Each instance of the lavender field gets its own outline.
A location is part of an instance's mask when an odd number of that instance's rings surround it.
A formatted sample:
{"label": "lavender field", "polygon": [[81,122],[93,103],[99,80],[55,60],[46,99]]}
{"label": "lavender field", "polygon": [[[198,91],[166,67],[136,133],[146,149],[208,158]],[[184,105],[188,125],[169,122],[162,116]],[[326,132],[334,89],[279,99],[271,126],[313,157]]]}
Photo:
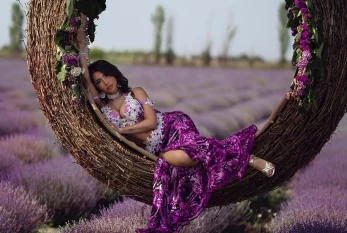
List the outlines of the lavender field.
{"label": "lavender field", "polygon": [[[121,204],[115,201],[119,199],[115,190],[110,190],[73,162],[73,158],[57,143],[55,137],[39,107],[36,96],[30,81],[25,61],[0,60],[0,183],[0,233],[31,232],[134,232],[135,228],[145,226],[151,207],[126,199]],[[121,66],[120,69],[129,80],[130,87],[142,86],[154,101],[157,108],[162,111],[182,110],[191,117],[202,135],[221,139],[253,123],[260,127],[284,94],[289,90],[293,72],[288,70],[247,70],[204,68],[182,68],[147,66]],[[282,189],[286,198],[277,197],[278,191],[271,192],[267,197],[278,200],[288,199],[282,202],[279,209],[263,204],[262,212],[254,209],[251,200],[229,205],[220,210],[214,209],[207,210],[189,226],[185,227],[182,232],[235,232],[236,226],[244,226],[240,232],[347,232],[347,175],[346,171],[347,163],[347,117],[341,121],[336,134],[312,163],[300,172],[294,180]]]}

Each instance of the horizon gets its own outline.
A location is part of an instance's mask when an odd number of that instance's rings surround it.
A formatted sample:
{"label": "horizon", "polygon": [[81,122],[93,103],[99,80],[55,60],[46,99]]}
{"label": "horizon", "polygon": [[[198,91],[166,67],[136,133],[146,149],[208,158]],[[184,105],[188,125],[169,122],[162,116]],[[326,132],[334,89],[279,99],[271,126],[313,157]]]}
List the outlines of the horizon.
{"label": "horizon", "polygon": [[[155,7],[160,4],[164,7],[166,19],[162,33],[162,52],[166,47],[166,28],[167,20],[170,16],[174,16],[173,49],[180,56],[190,57],[195,55],[199,55],[206,46],[209,37],[212,42],[211,55],[215,57],[220,53],[225,36],[228,19],[231,18],[235,23],[237,30],[236,35],[230,45],[230,49],[228,55],[231,57],[237,57],[241,55],[254,56],[259,56],[268,61],[278,61],[280,53],[279,51],[278,28],[278,10],[281,0],[270,0],[265,4],[262,2],[247,0],[241,2],[224,0],[217,1],[219,2],[191,0],[187,2],[180,0],[173,2],[158,0],[149,0],[145,2],[133,0],[122,2],[118,0],[106,1],[107,9],[100,14],[100,19],[95,21],[97,25],[95,42],[91,44],[91,48],[99,47],[105,50],[124,51],[128,50],[132,51],[136,50],[151,51],[153,46],[153,25],[150,19],[155,10]],[[7,37],[0,36],[0,46],[2,47],[7,44],[9,40],[8,29],[11,24],[11,20],[10,16],[12,3],[17,2],[12,0],[3,0],[5,7],[1,8],[0,12],[3,18],[0,22],[0,30],[6,31]],[[292,54],[291,43],[295,38],[291,37],[286,58],[290,61]],[[25,5],[29,0],[21,1]],[[200,10],[195,10],[199,6]]]}

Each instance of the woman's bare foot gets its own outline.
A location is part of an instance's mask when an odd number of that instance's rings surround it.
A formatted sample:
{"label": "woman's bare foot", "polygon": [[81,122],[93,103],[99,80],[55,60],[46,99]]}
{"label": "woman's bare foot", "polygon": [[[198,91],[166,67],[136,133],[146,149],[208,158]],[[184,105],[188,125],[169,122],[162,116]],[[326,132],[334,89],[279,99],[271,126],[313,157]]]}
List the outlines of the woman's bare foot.
{"label": "woman's bare foot", "polygon": [[275,171],[275,166],[271,163],[263,159],[257,157],[252,154],[251,155],[251,159],[250,157],[249,165],[257,170],[262,172],[265,176],[270,177],[274,175]]}

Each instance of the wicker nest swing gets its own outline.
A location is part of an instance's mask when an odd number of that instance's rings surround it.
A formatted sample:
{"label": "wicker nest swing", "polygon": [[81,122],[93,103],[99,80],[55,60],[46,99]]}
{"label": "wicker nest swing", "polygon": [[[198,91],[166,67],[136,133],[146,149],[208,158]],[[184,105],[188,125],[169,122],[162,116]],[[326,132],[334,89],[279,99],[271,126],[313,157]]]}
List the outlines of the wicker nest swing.
{"label": "wicker nest swing", "polygon": [[[77,104],[71,101],[71,90],[57,80],[55,70],[56,56],[55,33],[65,18],[65,0],[60,1],[42,0],[31,0],[27,15],[27,61],[31,79],[42,109],[62,146],[68,150],[79,164],[97,179],[124,194],[144,203],[152,204],[152,185],[154,165],[153,156],[147,153],[139,147],[117,134],[112,134],[99,121],[100,113],[93,104],[93,99],[84,94],[81,102]],[[297,171],[307,165],[321,150],[324,145],[330,138],[346,111],[347,101],[347,2],[343,0],[311,0],[316,22],[322,22],[322,31],[324,44],[323,57],[324,71],[319,79],[315,80],[314,88],[315,94],[315,105],[310,106],[306,115],[298,113],[298,102],[294,100],[289,101],[284,107],[280,114],[276,116],[275,121],[261,136],[257,138],[252,152],[257,156],[273,162],[276,166],[276,175],[269,179],[253,168],[248,169],[242,183],[235,181],[220,189],[215,191],[210,199],[209,206],[225,205],[230,203],[244,200],[271,191],[292,178]]]}

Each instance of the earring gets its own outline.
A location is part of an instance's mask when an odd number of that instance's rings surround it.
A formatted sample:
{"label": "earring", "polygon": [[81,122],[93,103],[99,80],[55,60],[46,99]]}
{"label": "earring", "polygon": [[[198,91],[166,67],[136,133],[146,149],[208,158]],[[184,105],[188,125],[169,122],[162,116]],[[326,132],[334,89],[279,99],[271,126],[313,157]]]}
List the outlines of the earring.
{"label": "earring", "polygon": [[102,92],[99,93],[100,98],[105,98],[106,96],[106,94]]}
{"label": "earring", "polygon": [[118,84],[117,87],[120,88],[122,86]]}

